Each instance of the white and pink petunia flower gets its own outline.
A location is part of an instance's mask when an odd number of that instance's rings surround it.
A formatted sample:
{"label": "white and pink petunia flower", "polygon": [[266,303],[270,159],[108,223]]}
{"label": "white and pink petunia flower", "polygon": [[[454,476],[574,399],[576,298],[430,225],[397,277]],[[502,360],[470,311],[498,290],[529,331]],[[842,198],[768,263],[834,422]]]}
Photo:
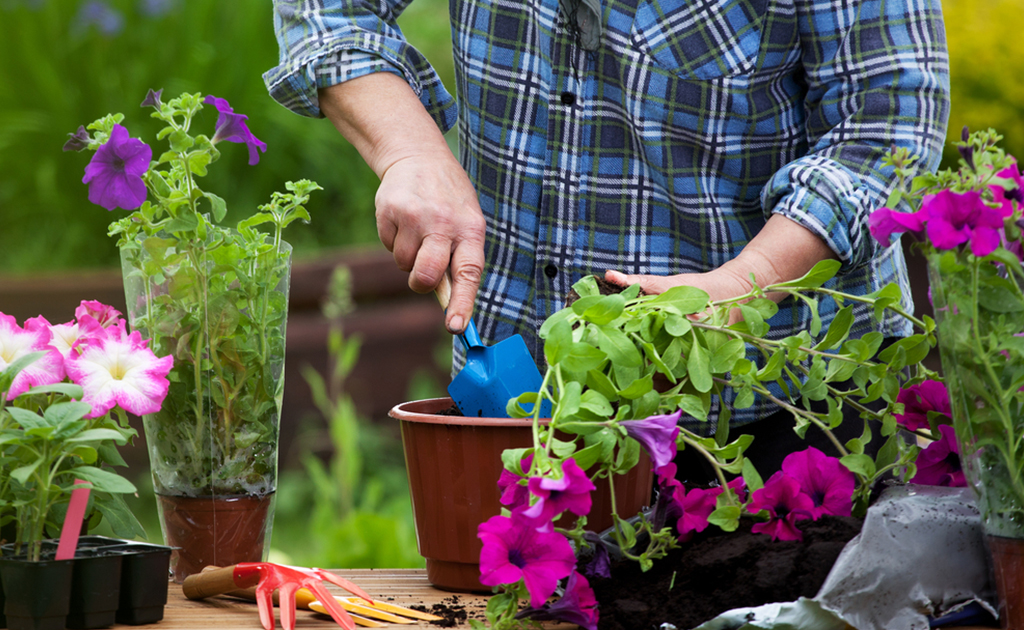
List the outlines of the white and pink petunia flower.
{"label": "white and pink petunia flower", "polygon": [[49,345],[60,353],[65,360],[69,357],[72,351],[81,341],[97,335],[103,336],[103,328],[94,317],[86,315],[78,321],[73,321],[63,324],[49,325],[48,327],[52,335]]}
{"label": "white and pink petunia flower", "polygon": [[6,369],[10,364],[24,356],[37,351],[46,351],[45,355],[26,367],[15,377],[7,394],[7,400],[11,400],[32,387],[47,385],[59,382],[64,379],[64,364],[61,353],[49,346],[51,335],[47,321],[41,317],[27,321],[25,329],[18,325],[14,317],[0,313],[0,371]]}
{"label": "white and pink petunia flower", "polygon": [[66,369],[72,380],[83,388],[84,396],[83,401],[93,406],[89,417],[99,417],[118,405],[137,416],[158,412],[170,386],[166,376],[174,364],[171,356],[157,358],[137,331],[127,335],[123,326],[113,325],[101,335],[90,337],[87,344],[77,346],[81,354],[73,353],[67,362]]}

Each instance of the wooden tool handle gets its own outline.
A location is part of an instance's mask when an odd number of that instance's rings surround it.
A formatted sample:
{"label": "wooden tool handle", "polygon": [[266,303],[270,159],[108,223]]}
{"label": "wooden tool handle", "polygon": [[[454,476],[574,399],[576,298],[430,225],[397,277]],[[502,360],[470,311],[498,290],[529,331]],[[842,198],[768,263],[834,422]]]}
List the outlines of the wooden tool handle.
{"label": "wooden tool handle", "polygon": [[231,566],[226,568],[207,567],[200,573],[187,576],[182,586],[183,592],[186,598],[195,600],[228,593],[239,589],[242,585],[236,584],[234,575],[235,567]]}
{"label": "wooden tool handle", "polygon": [[448,270],[445,271],[441,281],[435,289],[434,292],[443,310],[447,310],[450,301],[452,288],[452,283],[450,274]]}

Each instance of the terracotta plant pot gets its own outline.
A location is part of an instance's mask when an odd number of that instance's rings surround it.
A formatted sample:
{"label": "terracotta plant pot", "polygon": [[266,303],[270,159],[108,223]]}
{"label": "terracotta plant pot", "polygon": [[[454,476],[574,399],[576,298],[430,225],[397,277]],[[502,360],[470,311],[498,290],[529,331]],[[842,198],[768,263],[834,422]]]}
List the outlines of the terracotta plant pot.
{"label": "terracotta plant pot", "polygon": [[999,617],[1003,630],[1019,630],[1024,628],[1024,540],[995,536],[985,536],[991,557],[999,602]]}
{"label": "terracotta plant pot", "polygon": [[179,584],[189,575],[200,572],[206,566],[226,566],[242,562],[257,562],[265,560],[265,541],[269,541],[272,519],[267,517],[272,513],[274,498],[274,494],[261,496],[246,496],[207,498],[198,498],[157,495],[166,545],[177,548],[172,554],[170,562],[172,577]]}
{"label": "terracotta plant pot", "polygon": [[[531,426],[527,420],[436,415],[452,407],[450,397],[403,403],[393,408],[388,414],[400,421],[406,463],[409,479],[419,552],[425,559],[428,580],[437,588],[461,592],[490,592],[491,588],[479,583],[479,557],[482,546],[477,536],[477,525],[500,512],[501,505],[497,482],[503,468],[500,454],[507,448],[529,447],[532,443]],[[650,460],[644,452],[638,464],[629,474],[616,478],[616,495],[620,515],[633,516],[650,501],[653,479]],[[598,484],[588,522],[591,529],[601,531],[612,525],[610,493],[606,485]]]}

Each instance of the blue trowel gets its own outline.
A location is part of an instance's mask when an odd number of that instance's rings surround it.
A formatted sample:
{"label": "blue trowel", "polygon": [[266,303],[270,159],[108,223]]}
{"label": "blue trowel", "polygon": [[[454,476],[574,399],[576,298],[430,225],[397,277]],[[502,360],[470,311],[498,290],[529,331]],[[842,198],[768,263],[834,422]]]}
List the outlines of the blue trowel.
{"label": "blue trowel", "polygon": [[[471,317],[465,331],[458,336],[464,346],[466,356],[465,365],[448,386],[448,392],[461,413],[468,417],[507,418],[508,414],[506,410],[508,401],[526,392],[539,392],[543,381],[541,375],[522,337],[516,334],[491,346],[484,345]],[[445,311],[450,300],[451,290],[451,276],[447,272],[434,293]],[[533,405],[523,405],[527,412],[532,411]],[[551,404],[546,402],[543,410],[548,411]]]}

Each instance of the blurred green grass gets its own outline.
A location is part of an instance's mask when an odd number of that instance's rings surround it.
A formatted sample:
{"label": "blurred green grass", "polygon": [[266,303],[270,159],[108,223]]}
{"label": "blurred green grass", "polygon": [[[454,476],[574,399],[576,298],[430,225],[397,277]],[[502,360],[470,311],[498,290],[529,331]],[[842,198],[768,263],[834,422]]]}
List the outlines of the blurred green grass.
{"label": "blurred green grass", "polygon": [[[139,105],[149,88],[164,89],[165,99],[187,91],[226,97],[237,112],[248,115],[251,130],[269,146],[258,166],[249,167],[243,146],[223,146],[221,160],[211,168],[204,186],[229,202],[229,224],[249,214],[289,180],[308,178],[318,181],[326,190],[310,200],[311,224],[290,229],[288,236],[298,255],[377,239],[372,205],[378,179],[327,121],[300,117],[279,106],[268,95],[260,75],[278,62],[271,3],[266,0],[109,0],[0,0],[0,20],[5,26],[0,48],[0,268],[12,272],[117,266],[118,260],[113,240],[106,237],[108,223],[124,214],[120,210],[109,213],[87,201],[87,188],[80,182],[89,157],[60,151],[69,133],[110,112],[123,112],[130,133],[153,145],[157,125]],[[442,0],[421,0],[399,20],[411,40],[435,61],[446,85],[453,85],[447,9]],[[212,134],[217,112],[207,107],[198,123]],[[120,16],[120,26],[110,22],[110,15]]]}

